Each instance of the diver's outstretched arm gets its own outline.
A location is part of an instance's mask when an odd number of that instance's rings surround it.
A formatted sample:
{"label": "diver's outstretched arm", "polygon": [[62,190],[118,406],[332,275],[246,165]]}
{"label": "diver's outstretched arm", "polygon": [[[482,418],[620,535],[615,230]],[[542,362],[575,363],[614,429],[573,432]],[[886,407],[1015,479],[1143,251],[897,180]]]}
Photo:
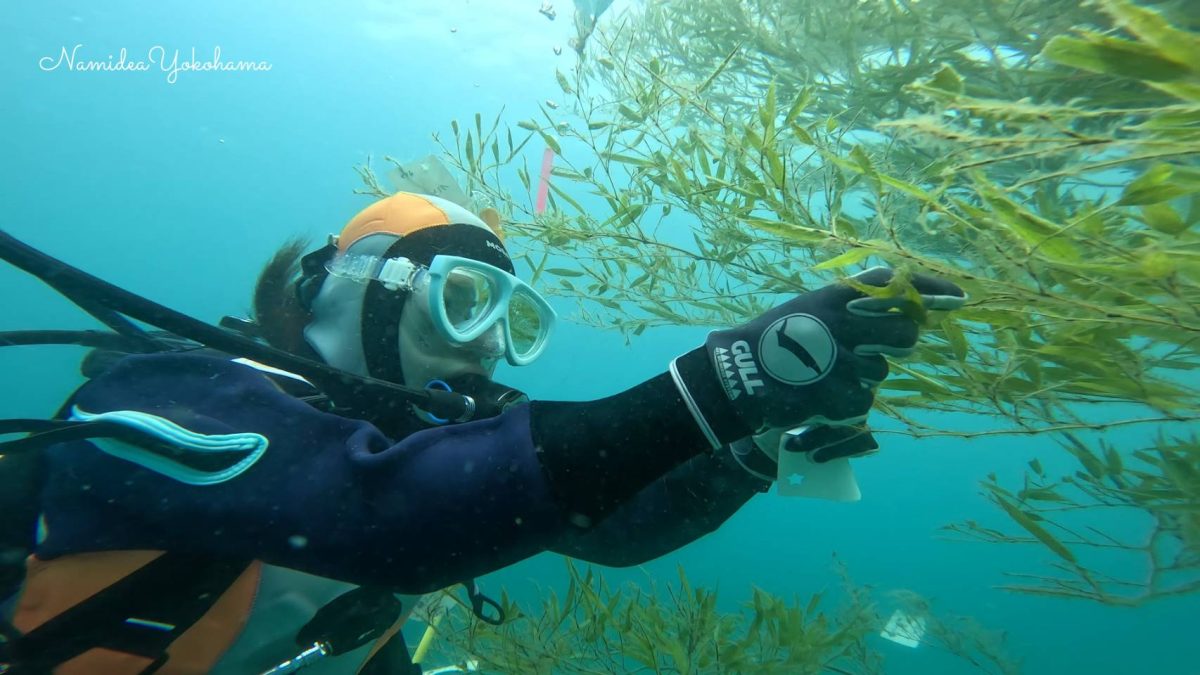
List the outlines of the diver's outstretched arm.
{"label": "diver's outstretched arm", "polygon": [[[52,446],[45,451],[48,476],[41,500],[47,535],[36,552],[42,558],[100,550],[172,550],[255,559],[339,580],[384,585],[412,593],[426,592],[501,568],[547,549],[568,529],[587,527],[678,465],[705,450],[704,441],[667,375],[656,377],[620,395],[594,402],[522,405],[494,418],[424,430],[394,443],[370,423],[321,412],[285,393],[254,368],[220,358],[186,353],[129,356],[83,386],[68,404],[75,419],[114,413],[163,438],[153,449],[112,439],[81,440]],[[606,453],[574,434],[557,432],[565,419],[575,421],[578,435],[603,427],[591,440],[606,442]],[[613,448],[610,429],[623,429],[629,446]]]}
{"label": "diver's outstretched arm", "polygon": [[714,453],[696,456],[645,488],[590,530],[573,529],[565,533],[552,548],[554,552],[602,565],[621,567],[642,564],[680,548],[716,530],[754,496],[766,490],[772,484],[740,468],[727,446]]}
{"label": "diver's outstretched arm", "polygon": [[[570,528],[589,529],[692,458],[765,429],[862,420],[870,409],[875,385],[888,373],[882,354],[906,353],[915,345],[919,328],[911,313],[894,312],[912,299],[867,296],[852,285],[835,285],[796,297],[745,325],[710,334],[705,345],[674,360],[669,371],[620,394],[588,403],[538,402],[513,408],[498,417],[424,430],[393,443],[370,423],[321,412],[283,392],[254,368],[215,357],[179,353],[130,356],[81,388],[70,402],[74,418],[125,411],[124,419],[160,435],[161,443],[132,447],[120,440],[68,442],[46,449],[47,477],[42,509],[47,532],[36,553],[42,558],[88,551],[154,549],[249,558],[349,582],[390,586],[402,592],[421,593],[501,568],[556,545]],[[926,307],[950,308],[961,304],[965,294],[952,284],[918,276],[912,282]],[[858,277],[857,285],[885,286],[892,274],[875,269]]]}

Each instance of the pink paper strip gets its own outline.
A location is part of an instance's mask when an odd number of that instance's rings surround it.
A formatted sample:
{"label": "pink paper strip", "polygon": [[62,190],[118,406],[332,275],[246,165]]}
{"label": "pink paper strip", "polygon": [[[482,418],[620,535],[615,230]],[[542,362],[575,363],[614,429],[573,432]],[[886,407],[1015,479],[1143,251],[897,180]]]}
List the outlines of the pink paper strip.
{"label": "pink paper strip", "polygon": [[548,196],[549,182],[551,172],[555,153],[549,146],[544,151],[536,199],[535,214],[540,214],[544,212]]}

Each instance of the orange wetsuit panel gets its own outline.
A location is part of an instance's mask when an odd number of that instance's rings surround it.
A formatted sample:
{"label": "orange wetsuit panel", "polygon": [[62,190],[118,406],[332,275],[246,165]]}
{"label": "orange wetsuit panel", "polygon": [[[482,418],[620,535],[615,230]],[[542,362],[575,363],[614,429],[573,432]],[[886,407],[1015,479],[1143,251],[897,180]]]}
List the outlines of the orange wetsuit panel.
{"label": "orange wetsuit panel", "polygon": [[[26,633],[133,572],[161,555],[161,551],[115,551],[78,554],[46,561],[31,556],[27,563],[27,577],[13,621],[14,627]],[[168,648],[169,659],[156,675],[199,675],[209,672],[243,629],[255,598],[261,572],[261,563],[256,561],[245,571],[201,618]],[[56,675],[136,675],[150,664],[150,660],[130,654],[97,648],[88,651],[62,664],[54,671]]]}

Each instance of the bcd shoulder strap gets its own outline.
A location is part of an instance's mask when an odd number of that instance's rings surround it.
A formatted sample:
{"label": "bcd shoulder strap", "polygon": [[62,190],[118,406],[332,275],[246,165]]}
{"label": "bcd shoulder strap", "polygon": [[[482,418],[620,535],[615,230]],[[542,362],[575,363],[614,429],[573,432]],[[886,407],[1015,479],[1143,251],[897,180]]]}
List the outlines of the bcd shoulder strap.
{"label": "bcd shoulder strap", "polygon": [[40,675],[93,648],[100,648],[132,654],[153,660],[143,673],[152,673],[165,663],[167,648],[202,617],[249,566],[251,561],[220,559],[173,552],[167,552],[132,573],[25,634],[0,645],[0,666],[8,665],[7,674]]}

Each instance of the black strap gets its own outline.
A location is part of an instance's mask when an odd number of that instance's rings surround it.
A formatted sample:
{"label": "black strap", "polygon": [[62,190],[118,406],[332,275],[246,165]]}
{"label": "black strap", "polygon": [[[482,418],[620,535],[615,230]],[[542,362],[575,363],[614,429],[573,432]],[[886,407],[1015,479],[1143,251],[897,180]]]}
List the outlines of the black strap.
{"label": "black strap", "polygon": [[[476,618],[491,625],[497,626],[503,624],[506,619],[506,614],[498,602],[482,593],[480,588],[475,579],[471,579],[462,583],[466,590],[472,606],[472,612]],[[494,615],[489,615],[486,611],[487,606],[493,610]]]}
{"label": "black strap", "polygon": [[295,286],[296,296],[299,303],[306,311],[311,311],[313,302],[328,275],[327,263],[331,261],[338,251],[337,245],[330,243],[325,246],[303,256],[300,261],[301,277]]}
{"label": "black strap", "polygon": [[8,644],[6,657],[14,672],[43,673],[93,648],[102,648],[142,656],[153,661],[146,674],[165,664],[167,648],[198,621],[249,566],[250,561],[217,559],[181,553],[167,552],[115,583]]}

